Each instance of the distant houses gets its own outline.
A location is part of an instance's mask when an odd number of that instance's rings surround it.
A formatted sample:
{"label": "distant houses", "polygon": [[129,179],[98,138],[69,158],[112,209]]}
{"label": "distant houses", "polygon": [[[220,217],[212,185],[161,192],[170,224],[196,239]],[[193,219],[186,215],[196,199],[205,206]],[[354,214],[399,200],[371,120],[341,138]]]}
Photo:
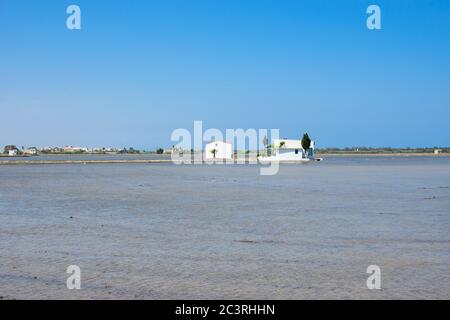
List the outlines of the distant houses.
{"label": "distant houses", "polygon": [[91,148],[71,146],[57,147],[45,147],[40,149],[36,147],[29,147],[27,148],[23,147],[20,149],[13,145],[8,145],[3,148],[3,153],[0,153],[0,155],[7,156],[35,156],[41,154],[81,154],[85,153],[94,154],[106,154],[129,153],[139,153],[140,151],[132,148],[128,149],[124,149],[120,150],[115,148]]}
{"label": "distant houses", "polygon": [[63,152],[66,153],[79,153],[88,152],[88,149],[86,148],[70,146],[66,146],[63,148]]}
{"label": "distant houses", "polygon": [[31,147],[29,148],[24,150],[23,153],[26,155],[34,156],[38,154],[38,149],[35,147]]}
{"label": "distant houses", "polygon": [[9,150],[8,153],[9,156],[14,156],[18,155],[18,150]]}
{"label": "distant houses", "polygon": [[26,156],[32,156],[37,155],[38,151],[38,149],[34,147],[32,147],[25,149],[23,146],[21,150],[14,145],[8,145],[4,147],[3,155],[14,156],[19,156],[17,155]]}
{"label": "distant houses", "polygon": [[8,145],[4,147],[4,151],[3,153],[9,156],[15,156],[19,154],[20,152],[20,150],[14,145]]}
{"label": "distant houses", "polygon": [[[124,153],[128,153],[128,149],[119,150],[115,148],[104,148],[106,147],[98,148],[91,148],[71,146],[66,146],[64,147],[46,147],[40,150],[41,153],[48,154],[79,154],[83,153],[100,154],[105,154],[112,153],[110,154]],[[131,148],[130,150],[135,150]]]}

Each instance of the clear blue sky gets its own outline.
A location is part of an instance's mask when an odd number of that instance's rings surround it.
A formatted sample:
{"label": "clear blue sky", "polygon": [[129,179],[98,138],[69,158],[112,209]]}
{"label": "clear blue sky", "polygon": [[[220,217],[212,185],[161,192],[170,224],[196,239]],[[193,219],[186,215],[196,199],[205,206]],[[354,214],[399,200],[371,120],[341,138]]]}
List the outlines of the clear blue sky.
{"label": "clear blue sky", "polygon": [[[450,146],[450,1],[399,1],[201,0],[116,1],[88,0],[0,0],[0,144],[48,146],[63,145],[134,147],[147,149],[170,146],[170,133],[177,128],[192,128],[193,120],[204,120],[204,127],[227,128],[279,128],[282,137],[299,138],[305,130],[323,147],[365,146],[382,147]],[[376,3],[382,8],[382,30],[372,32],[366,28],[366,7]],[[82,12],[82,30],[72,32],[66,28],[66,7],[71,4],[80,5]]]}

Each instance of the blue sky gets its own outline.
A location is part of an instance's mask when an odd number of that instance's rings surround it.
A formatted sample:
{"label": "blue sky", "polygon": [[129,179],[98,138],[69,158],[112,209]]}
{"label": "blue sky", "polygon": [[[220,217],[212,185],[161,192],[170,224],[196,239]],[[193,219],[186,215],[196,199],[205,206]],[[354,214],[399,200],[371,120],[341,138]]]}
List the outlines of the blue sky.
{"label": "blue sky", "polygon": [[[299,138],[305,130],[317,141],[319,147],[371,146],[373,147],[450,146],[450,1],[393,1],[207,0],[111,1],[0,0],[0,144],[48,146],[63,145],[134,147],[148,149],[171,146],[170,135],[175,128],[192,128],[194,120],[203,120],[205,128],[279,128],[282,137]],[[380,5],[382,12],[382,30],[371,31],[366,28],[366,8],[371,4]],[[82,13],[82,30],[66,29],[66,7],[71,4],[80,5]]]}

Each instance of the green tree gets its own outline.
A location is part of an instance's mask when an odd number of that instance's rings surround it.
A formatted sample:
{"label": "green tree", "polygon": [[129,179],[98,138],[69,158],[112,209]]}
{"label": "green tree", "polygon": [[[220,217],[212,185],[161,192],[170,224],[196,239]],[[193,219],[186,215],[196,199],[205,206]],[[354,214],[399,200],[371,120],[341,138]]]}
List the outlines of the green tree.
{"label": "green tree", "polygon": [[270,145],[267,145],[267,156],[271,156],[272,152],[272,148],[273,148],[272,144],[268,144]]}
{"label": "green tree", "polygon": [[281,141],[279,144],[279,148],[281,148],[285,146],[285,141]]}
{"label": "green tree", "polygon": [[213,159],[214,158],[216,157],[217,149],[213,149],[210,151],[213,155]]}
{"label": "green tree", "polygon": [[302,148],[305,150],[308,150],[310,148],[311,144],[311,140],[308,134],[309,133],[304,133],[303,137],[301,141]]}
{"label": "green tree", "polygon": [[165,151],[161,148],[158,148],[156,151],[157,154],[163,154],[164,152]]}

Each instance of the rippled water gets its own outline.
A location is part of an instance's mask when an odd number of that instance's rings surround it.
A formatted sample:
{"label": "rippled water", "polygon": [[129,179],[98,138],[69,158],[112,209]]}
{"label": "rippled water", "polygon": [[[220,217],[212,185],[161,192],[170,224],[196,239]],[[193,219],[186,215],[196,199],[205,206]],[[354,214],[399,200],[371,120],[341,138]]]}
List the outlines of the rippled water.
{"label": "rippled water", "polygon": [[[305,165],[284,165],[276,176],[260,176],[257,165],[202,165],[180,166],[168,164],[136,164],[0,166],[0,295],[5,299],[21,298],[84,299],[134,298],[143,299],[223,298],[286,299],[315,299],[450,298],[450,157],[327,158],[324,162]],[[82,290],[66,289],[66,267],[77,264],[82,269]],[[366,268],[374,264],[381,267],[382,290],[368,290],[366,286]]]}

